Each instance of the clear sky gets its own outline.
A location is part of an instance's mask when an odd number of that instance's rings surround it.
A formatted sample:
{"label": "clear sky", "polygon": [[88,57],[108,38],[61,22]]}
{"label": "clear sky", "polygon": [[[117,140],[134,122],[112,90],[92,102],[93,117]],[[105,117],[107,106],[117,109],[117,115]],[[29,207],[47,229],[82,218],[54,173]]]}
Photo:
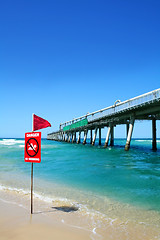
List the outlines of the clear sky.
{"label": "clear sky", "polygon": [[[160,87],[160,0],[154,0],[76,0],[25,0],[6,0],[0,2],[0,124],[0,137],[24,137],[24,133],[32,130],[32,112],[46,119],[52,124],[52,128],[41,130],[44,138],[48,133],[58,129],[60,123],[99,109],[112,105],[118,98],[122,101],[150,91]],[[151,131],[151,123],[136,123],[134,131],[134,137],[150,137]],[[123,138],[123,131],[121,127],[117,127],[115,136]],[[157,124],[158,132],[160,138],[160,123]]]}

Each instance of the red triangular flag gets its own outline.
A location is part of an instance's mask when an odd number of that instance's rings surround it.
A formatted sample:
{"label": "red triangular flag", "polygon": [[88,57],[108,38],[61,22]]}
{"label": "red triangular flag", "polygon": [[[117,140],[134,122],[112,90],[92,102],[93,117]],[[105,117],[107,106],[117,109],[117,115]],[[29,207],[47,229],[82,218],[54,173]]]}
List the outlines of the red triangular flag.
{"label": "red triangular flag", "polygon": [[34,114],[33,115],[33,131],[34,131],[44,128],[51,127],[51,124],[46,120]]}

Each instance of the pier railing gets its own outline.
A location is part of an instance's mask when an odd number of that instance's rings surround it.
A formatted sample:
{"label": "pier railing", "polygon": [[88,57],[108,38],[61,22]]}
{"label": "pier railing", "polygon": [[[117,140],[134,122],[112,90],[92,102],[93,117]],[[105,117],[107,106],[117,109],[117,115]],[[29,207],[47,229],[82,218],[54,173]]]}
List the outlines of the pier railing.
{"label": "pier railing", "polygon": [[84,120],[82,119],[87,119],[88,123],[114,114],[123,111],[128,110],[132,108],[141,106],[142,105],[148,104],[148,103],[160,100],[160,88],[158,89],[147,93],[130,99],[122,102],[119,100],[116,101],[113,105],[91,113],[87,113],[86,115],[73,119],[64,123],[60,124],[60,128],[61,130],[66,128],[66,126],[72,125],[77,122]]}

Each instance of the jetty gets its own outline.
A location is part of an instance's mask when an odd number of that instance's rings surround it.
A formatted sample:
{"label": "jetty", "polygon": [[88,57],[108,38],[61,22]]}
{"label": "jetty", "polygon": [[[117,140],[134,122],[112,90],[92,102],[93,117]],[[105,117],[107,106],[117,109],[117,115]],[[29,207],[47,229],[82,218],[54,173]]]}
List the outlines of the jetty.
{"label": "jetty", "polygon": [[66,122],[60,124],[58,131],[47,134],[47,139],[50,140],[61,141],[80,144],[81,142],[81,133],[84,132],[84,137],[82,142],[85,146],[86,142],[88,133],[90,130],[90,144],[94,145],[96,140],[97,134],[98,132],[99,145],[101,145],[101,128],[107,128],[105,142],[104,147],[110,146],[114,146],[114,130],[115,126],[125,124],[126,126],[126,139],[125,150],[128,151],[130,147],[131,140],[134,127],[135,121],[150,120],[152,121],[152,149],[157,151],[156,122],[158,120],[160,120],[160,88],[155,90],[122,102],[117,99],[113,105],[85,115],[78,117]]}

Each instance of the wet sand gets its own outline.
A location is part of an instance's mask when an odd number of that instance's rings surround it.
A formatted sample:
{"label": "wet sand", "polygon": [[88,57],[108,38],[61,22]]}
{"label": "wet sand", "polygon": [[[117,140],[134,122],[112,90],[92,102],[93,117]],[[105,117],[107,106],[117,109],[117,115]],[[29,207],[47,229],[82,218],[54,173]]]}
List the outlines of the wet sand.
{"label": "wet sand", "polygon": [[[13,201],[12,204],[9,200],[4,200],[3,201],[1,197],[0,204],[0,239],[7,240],[26,240],[30,239],[30,240],[34,239],[45,240],[55,239],[78,240],[83,239],[85,240],[90,239],[90,233],[84,230],[65,225],[64,223],[59,221],[59,218],[56,222],[56,216],[52,218],[46,215],[41,212],[35,212],[32,216],[29,211],[22,206],[17,204]],[[6,193],[5,195],[4,192],[2,197],[6,197]],[[10,194],[8,194],[8,199],[10,198]]]}
{"label": "wet sand", "polygon": [[[145,240],[160,239],[160,232],[159,228],[150,225],[146,226],[143,222],[137,222],[124,219],[123,208],[120,214],[117,213],[114,219],[109,218],[108,214],[108,220],[100,219],[95,216],[87,215],[74,206],[70,205],[66,205],[61,202],[56,203],[55,201],[51,204],[35,198],[34,199],[33,215],[30,214],[30,195],[6,190],[0,190],[0,240],[26,240],[31,239],[47,240],[54,239],[77,240],[81,239],[85,240],[89,239],[94,240],[98,240],[102,239],[109,240]],[[159,217],[155,223],[159,224]]]}

